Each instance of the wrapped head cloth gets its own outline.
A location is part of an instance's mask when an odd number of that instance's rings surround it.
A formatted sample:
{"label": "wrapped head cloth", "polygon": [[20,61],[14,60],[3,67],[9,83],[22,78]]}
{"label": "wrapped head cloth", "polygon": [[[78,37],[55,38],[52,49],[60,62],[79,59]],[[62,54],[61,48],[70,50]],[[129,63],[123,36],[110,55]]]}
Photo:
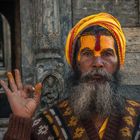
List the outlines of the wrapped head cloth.
{"label": "wrapped head cloth", "polygon": [[98,13],[100,14],[91,15],[80,20],[71,30],[68,35],[66,43],[65,50],[66,59],[68,63],[68,64],[72,65],[74,51],[76,46],[74,42],[76,41],[78,37],[82,32],[83,31],[88,28],[92,26],[100,26],[106,29],[112,34],[115,39],[116,40],[119,58],[120,66],[123,66],[124,64],[125,58],[126,40],[120,24],[118,20],[114,17],[111,15],[107,13]]}

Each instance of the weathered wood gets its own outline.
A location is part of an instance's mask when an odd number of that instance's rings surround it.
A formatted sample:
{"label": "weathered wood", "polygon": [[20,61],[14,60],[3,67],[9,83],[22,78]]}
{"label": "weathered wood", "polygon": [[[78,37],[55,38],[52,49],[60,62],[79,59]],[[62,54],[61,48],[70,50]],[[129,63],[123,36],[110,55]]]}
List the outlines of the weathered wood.
{"label": "weathered wood", "polygon": [[[42,95],[41,102],[42,107],[47,105],[47,101],[50,105],[60,98],[64,90],[64,58],[63,60],[64,54],[64,39],[69,30],[71,26],[71,2],[70,0],[66,1],[62,0],[36,0],[36,3],[34,3],[35,9],[35,34],[36,42],[34,50],[35,50],[35,65],[36,69],[35,76],[36,81],[39,81],[43,83],[43,91]],[[52,100],[48,99],[48,95],[52,97]],[[52,81],[53,85],[48,86]]]}
{"label": "weathered wood", "polygon": [[[22,50],[22,71],[24,80],[26,83],[30,83],[32,84],[38,81],[42,82],[44,86],[43,88],[44,93],[42,96],[48,91],[44,90],[46,88],[47,84],[45,84],[48,79],[49,82],[50,76],[55,82],[55,78],[58,84],[54,89],[50,88],[52,91],[49,90],[49,94],[50,93],[55,96],[56,92],[52,92],[55,91],[59,91],[58,95],[63,93],[64,89],[64,79],[63,81],[64,70],[63,57],[64,57],[63,53],[64,47],[64,38],[66,38],[66,34],[67,34],[71,26],[71,2],[70,0],[66,1],[62,0],[58,1],[59,0],[41,0],[25,1],[21,0],[21,22],[22,36],[21,40]],[[25,7],[28,10],[24,11]],[[43,97],[45,98],[47,96],[46,95]],[[58,90],[61,89],[60,91]]]}
{"label": "weathered wood", "polygon": [[140,76],[139,78],[140,72],[140,43],[140,27],[136,27],[132,28],[124,28],[123,27],[126,38],[127,43],[126,54],[125,65],[124,70],[124,74],[122,80],[123,80],[122,83],[128,85],[140,85]]}
{"label": "weathered wood", "polygon": [[134,27],[132,28],[122,28],[124,29],[124,33],[126,37],[126,42],[127,40],[126,45],[127,43],[126,52],[140,52],[140,27]]}
{"label": "weathered wood", "polygon": [[35,72],[36,70],[34,64],[35,59],[34,56],[35,38],[34,33],[35,35],[35,30],[34,26],[35,22],[34,14],[35,12],[34,5],[33,1],[30,1],[20,0],[20,11],[21,29],[21,43],[22,51],[21,55],[22,61],[21,60],[22,65],[22,69],[23,81],[27,83],[33,84],[35,82],[34,79]]}
{"label": "weathered wood", "polygon": [[[16,26],[15,31],[15,37],[16,35],[15,40],[15,49],[14,47],[15,51],[12,53],[15,53],[15,62],[16,60],[15,64],[15,68],[17,68],[21,70],[21,28],[20,23],[21,25],[20,20],[20,4],[19,0],[15,0],[15,4],[16,2],[15,7],[15,28]],[[17,38],[18,36],[18,40]]]}
{"label": "weathered wood", "polygon": [[139,11],[138,9],[139,17],[138,26],[140,26],[140,0],[138,1]]}
{"label": "weathered wood", "polygon": [[126,27],[127,26],[136,26],[138,23],[138,8],[139,10],[138,0],[128,0],[130,1],[122,0],[104,0],[106,1],[100,0],[82,0],[84,1],[78,0],[72,0],[73,4],[72,6],[73,8],[73,22],[74,24],[82,18],[88,15],[97,13],[102,12],[107,12],[112,14],[118,18],[121,22],[122,25]]}
{"label": "weathered wood", "polygon": [[37,43],[38,43],[37,47],[41,49],[42,48],[47,48],[45,49],[52,48],[56,48],[60,47],[60,19],[59,8],[59,4],[57,0],[37,0],[37,3],[35,3],[36,15],[36,31]]}
{"label": "weathered wood", "polygon": [[123,76],[122,81],[123,79],[122,83],[128,85],[140,85],[140,70],[139,72],[140,68],[140,60],[139,62],[140,58],[140,53],[126,53],[126,60],[124,70],[124,74],[121,76]]}
{"label": "weathered wood", "polygon": [[59,0],[60,8],[59,7],[60,13],[60,18],[61,16],[60,20],[61,38],[61,45],[62,51],[65,46],[66,38],[68,34],[68,33],[70,30],[72,26],[72,13],[71,0],[66,0],[68,1],[64,0]]}

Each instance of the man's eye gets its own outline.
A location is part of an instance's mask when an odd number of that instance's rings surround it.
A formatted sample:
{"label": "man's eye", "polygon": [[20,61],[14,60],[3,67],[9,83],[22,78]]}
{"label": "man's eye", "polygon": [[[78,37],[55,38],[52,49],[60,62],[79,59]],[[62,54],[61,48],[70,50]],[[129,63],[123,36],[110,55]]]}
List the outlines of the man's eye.
{"label": "man's eye", "polygon": [[109,52],[103,52],[103,54],[101,55],[106,56],[113,56],[113,53],[108,51]]}
{"label": "man's eye", "polygon": [[83,57],[84,56],[88,56],[87,57],[93,56],[92,52],[88,51],[89,52],[82,52]]}

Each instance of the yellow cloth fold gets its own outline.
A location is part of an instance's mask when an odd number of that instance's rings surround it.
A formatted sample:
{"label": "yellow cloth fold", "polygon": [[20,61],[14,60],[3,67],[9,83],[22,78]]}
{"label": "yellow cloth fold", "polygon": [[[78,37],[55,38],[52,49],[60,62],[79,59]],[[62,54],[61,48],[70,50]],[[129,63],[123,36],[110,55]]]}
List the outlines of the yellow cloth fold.
{"label": "yellow cloth fold", "polygon": [[100,14],[91,15],[80,20],[71,30],[68,35],[65,48],[65,53],[67,62],[71,65],[72,63],[72,59],[73,53],[72,55],[75,46],[73,44],[75,40],[81,32],[89,27],[98,25],[103,27],[110,31],[114,37],[117,43],[118,48],[118,52],[120,63],[120,65],[123,65],[125,60],[126,41],[126,40],[120,24],[118,20],[114,17],[111,15],[107,13],[98,13]]}
{"label": "yellow cloth fold", "polygon": [[100,140],[102,140],[104,133],[106,129],[109,118],[106,118],[106,119],[101,127],[99,131],[99,134]]}

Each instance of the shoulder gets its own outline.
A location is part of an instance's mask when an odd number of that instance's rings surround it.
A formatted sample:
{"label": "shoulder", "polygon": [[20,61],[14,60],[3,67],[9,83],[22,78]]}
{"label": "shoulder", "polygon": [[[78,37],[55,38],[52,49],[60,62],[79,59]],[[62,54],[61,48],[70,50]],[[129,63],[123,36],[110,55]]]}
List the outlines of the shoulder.
{"label": "shoulder", "polygon": [[138,101],[127,99],[126,98],[126,103],[134,107],[140,107],[140,102]]}
{"label": "shoulder", "polygon": [[130,115],[135,116],[139,114],[140,114],[140,102],[128,99],[127,98],[125,105],[125,109]]}
{"label": "shoulder", "polygon": [[140,102],[132,100],[128,99],[130,100],[126,100],[125,109],[125,117],[124,115],[123,120],[133,131],[133,136],[132,136],[133,138],[132,139],[138,140],[140,137]]}

